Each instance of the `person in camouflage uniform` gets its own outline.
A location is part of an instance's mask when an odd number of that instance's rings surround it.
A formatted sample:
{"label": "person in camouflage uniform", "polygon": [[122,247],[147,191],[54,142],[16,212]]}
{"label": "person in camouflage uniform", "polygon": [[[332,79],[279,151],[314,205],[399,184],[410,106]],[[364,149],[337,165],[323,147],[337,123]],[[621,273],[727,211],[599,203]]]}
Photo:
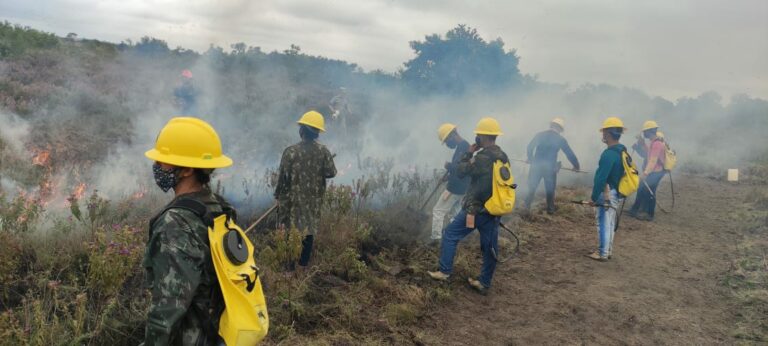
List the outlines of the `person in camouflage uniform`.
{"label": "person in camouflage uniform", "polygon": [[[210,253],[208,233],[208,227],[199,216],[187,209],[175,208],[168,208],[155,217],[150,224],[149,238],[143,262],[146,272],[146,288],[152,292],[152,304],[149,311],[145,337],[145,345],[199,345],[214,344],[216,337],[216,331],[212,325],[219,317],[212,314],[212,293],[219,286]],[[222,213],[225,208],[231,208],[224,199],[219,199],[206,187],[199,191],[178,195],[168,206],[172,205],[179,199],[194,199],[204,203],[210,213]]]}
{"label": "person in camouflage uniform", "polygon": [[444,231],[441,246],[438,271],[428,273],[433,279],[444,281],[449,279],[452,272],[454,258],[458,243],[475,229],[479,230],[483,261],[480,274],[477,279],[469,278],[468,282],[471,287],[483,295],[487,294],[497,263],[494,253],[498,253],[498,229],[501,217],[489,214],[485,207],[485,202],[492,196],[493,174],[494,163],[499,160],[505,163],[509,162],[508,157],[495,142],[497,136],[502,134],[498,122],[492,118],[482,118],[475,129],[476,137],[475,142],[463,156],[456,169],[459,178],[470,177],[471,181],[463,200],[462,209]]}
{"label": "person in camouflage uniform", "polygon": [[[220,197],[213,194],[209,188],[210,176],[214,168],[231,166],[232,160],[221,154],[221,146],[218,136],[210,125],[196,118],[174,118],[164,128],[158,136],[156,148],[147,152],[146,156],[155,161],[153,171],[156,183],[164,192],[174,189],[175,199],[149,222],[149,236],[142,264],[145,269],[145,285],[152,297],[146,324],[144,345],[220,345],[216,325],[221,313],[219,285],[211,257],[207,225],[197,214],[190,210],[174,207],[178,200],[192,199],[203,203],[209,212],[217,214],[227,211],[234,217],[234,210]],[[191,148],[200,149],[200,154],[190,153]]]}
{"label": "person in camouflage uniform", "polygon": [[288,227],[295,227],[301,231],[308,233],[302,243],[302,251],[299,265],[307,266],[311,256],[314,238],[318,230],[323,199],[326,187],[326,180],[335,177],[337,171],[333,160],[333,156],[328,149],[317,141],[320,131],[324,131],[324,120],[321,114],[313,111],[305,114],[299,121],[300,142],[285,149],[280,162],[278,180],[274,195],[280,207],[278,212],[280,216],[282,224]]}

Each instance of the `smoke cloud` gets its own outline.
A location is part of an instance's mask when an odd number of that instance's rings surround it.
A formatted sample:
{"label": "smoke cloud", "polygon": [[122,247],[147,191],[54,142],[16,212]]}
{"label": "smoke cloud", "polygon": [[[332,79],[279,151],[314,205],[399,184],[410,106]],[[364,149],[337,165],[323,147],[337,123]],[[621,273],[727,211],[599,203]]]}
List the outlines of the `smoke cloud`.
{"label": "smoke cloud", "polygon": [[[181,83],[180,70],[191,69],[197,94],[195,115],[213,124],[222,139],[225,153],[235,159],[234,167],[219,170],[213,184],[238,206],[251,208],[267,204],[271,198],[270,173],[276,169],[283,149],[299,140],[296,120],[311,108],[325,114],[329,130],[319,138],[333,152],[340,175],[334,182],[346,184],[373,172],[363,163],[367,160],[392,161],[392,172],[407,171],[428,174],[439,171],[453,153],[437,140],[436,128],[443,122],[456,123],[460,134],[472,143],[474,124],[484,115],[498,118],[505,134],[497,141],[510,157],[524,159],[526,146],[536,133],[547,129],[553,117],[565,118],[565,135],[586,171],[594,172],[603,145],[597,130],[605,116],[620,116],[630,130],[621,140],[629,146],[645,120],[657,120],[671,145],[678,151],[681,167],[703,165],[721,170],[743,164],[768,147],[764,133],[768,126],[768,101],[739,94],[726,102],[714,92],[671,101],[629,88],[589,84],[577,86],[543,82],[526,75],[522,84],[492,90],[471,87],[460,95],[420,94],[407,86],[397,76],[379,72],[365,72],[351,63],[303,54],[298,47],[270,53],[242,44],[227,50],[214,46],[201,55],[181,49],[169,50],[162,41],[148,39],[115,48],[88,40],[76,44],[96,63],[86,66],[76,62],[84,57],[40,56],[53,59],[42,76],[63,82],[42,84],[39,96],[56,96],[54,104],[15,110],[24,116],[0,113],[2,143],[8,143],[3,152],[29,152],[15,158],[27,161],[33,148],[50,149],[61,182],[62,198],[78,183],[87,182],[89,191],[96,189],[110,198],[123,198],[140,190],[154,190],[149,161],[142,154],[153,146],[157,133],[169,119],[180,114],[172,91]],[[350,129],[345,134],[331,118],[328,101],[346,87],[351,113],[346,115]],[[559,179],[564,184],[590,184],[591,175],[562,172]],[[524,180],[527,166],[512,162],[519,184]],[[13,181],[3,174],[3,188],[16,185],[34,189],[28,182]]]}

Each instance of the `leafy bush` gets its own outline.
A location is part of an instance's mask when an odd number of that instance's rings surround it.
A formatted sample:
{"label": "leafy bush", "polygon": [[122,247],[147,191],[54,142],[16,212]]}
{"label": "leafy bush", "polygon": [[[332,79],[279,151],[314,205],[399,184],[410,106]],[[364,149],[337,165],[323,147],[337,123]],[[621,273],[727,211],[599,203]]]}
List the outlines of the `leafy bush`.
{"label": "leafy bush", "polygon": [[14,25],[6,21],[0,24],[0,58],[5,58],[18,56],[28,50],[35,49],[44,49],[56,47],[59,43],[59,39],[55,35],[36,30],[29,27],[25,27],[18,25]]}
{"label": "leafy bush", "polygon": [[89,251],[87,285],[94,294],[102,295],[108,297],[114,296],[123,287],[125,280],[133,275],[140,275],[140,269],[139,265],[143,252],[142,232],[139,228],[128,226],[113,225],[111,228],[102,226],[97,229],[92,241],[88,245]]}

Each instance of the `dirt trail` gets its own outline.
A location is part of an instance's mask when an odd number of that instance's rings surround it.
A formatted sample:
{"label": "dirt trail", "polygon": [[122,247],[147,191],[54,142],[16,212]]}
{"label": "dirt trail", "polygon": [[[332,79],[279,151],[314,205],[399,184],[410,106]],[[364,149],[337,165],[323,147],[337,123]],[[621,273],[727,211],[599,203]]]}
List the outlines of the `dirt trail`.
{"label": "dirt trail", "polygon": [[[742,201],[751,188],[747,186],[731,185],[703,178],[686,177],[675,181],[678,199],[674,212],[668,215],[658,212],[656,222],[648,223],[625,217],[615,241],[614,260],[605,263],[595,262],[583,256],[596,244],[596,232],[592,224],[546,221],[533,225],[538,235],[526,245],[524,253],[520,258],[499,267],[490,296],[482,297],[463,287],[464,278],[455,278],[453,299],[425,318],[417,329],[425,343],[447,345],[586,344],[718,344],[735,342],[729,335],[733,317],[731,304],[719,283],[720,276],[726,271],[739,234],[726,220],[731,205]],[[475,243],[459,251],[478,251]]]}

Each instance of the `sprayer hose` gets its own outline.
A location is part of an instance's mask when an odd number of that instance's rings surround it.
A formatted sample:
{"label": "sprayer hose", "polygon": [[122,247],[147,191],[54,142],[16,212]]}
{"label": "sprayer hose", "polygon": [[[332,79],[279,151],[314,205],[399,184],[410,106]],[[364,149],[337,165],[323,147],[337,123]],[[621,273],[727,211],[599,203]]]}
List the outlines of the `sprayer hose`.
{"label": "sprayer hose", "polygon": [[517,235],[510,229],[500,222],[499,224],[501,228],[502,228],[512,235],[516,242],[515,248],[512,252],[512,254],[505,258],[499,259],[498,255],[492,246],[490,250],[492,255],[496,261],[500,263],[504,263],[516,256],[519,252],[520,245],[520,241]]}

